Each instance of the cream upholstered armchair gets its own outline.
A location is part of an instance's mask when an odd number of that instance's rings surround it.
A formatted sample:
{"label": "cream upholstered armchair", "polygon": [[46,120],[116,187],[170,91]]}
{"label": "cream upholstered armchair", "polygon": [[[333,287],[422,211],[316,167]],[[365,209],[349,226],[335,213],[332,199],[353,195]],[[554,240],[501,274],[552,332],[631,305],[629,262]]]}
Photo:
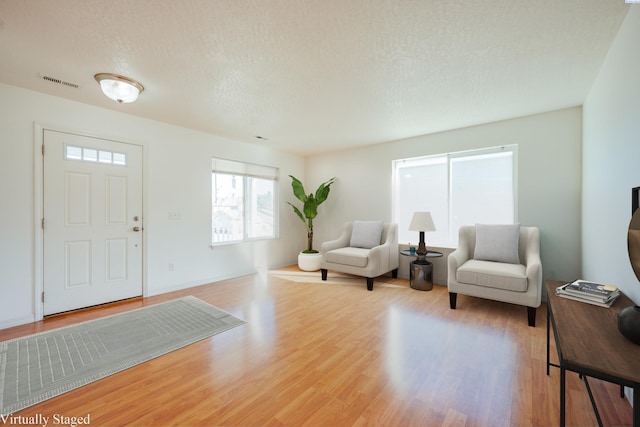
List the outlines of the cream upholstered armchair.
{"label": "cream upholstered armchair", "polygon": [[345,223],[340,236],[335,240],[324,242],[320,251],[322,255],[321,268],[322,281],[327,279],[328,270],[366,277],[367,289],[372,292],[374,278],[386,273],[392,272],[393,277],[397,277],[399,262],[397,224],[385,223],[381,221],[356,221]]}
{"label": "cream upholstered armchair", "polygon": [[540,257],[539,231],[537,227],[522,227],[518,225],[486,225],[478,224],[474,226],[464,226],[460,228],[458,248],[448,256],[448,289],[450,297],[450,309],[456,309],[457,293],[526,306],[528,311],[528,326],[535,326],[536,308],[541,305],[542,285],[542,267]]}

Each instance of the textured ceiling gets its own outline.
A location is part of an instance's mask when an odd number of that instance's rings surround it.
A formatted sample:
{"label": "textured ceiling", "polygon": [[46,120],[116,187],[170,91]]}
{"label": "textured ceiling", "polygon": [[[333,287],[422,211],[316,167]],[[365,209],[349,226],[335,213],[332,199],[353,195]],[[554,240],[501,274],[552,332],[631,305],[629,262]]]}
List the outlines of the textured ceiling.
{"label": "textured ceiling", "polygon": [[[582,104],[629,6],[622,0],[491,0],[485,1],[383,0],[0,0],[0,82],[240,140],[303,154],[310,154],[420,135],[573,106]],[[100,72],[113,72],[139,80],[146,88],[136,103],[120,105],[103,96],[92,76]],[[43,74],[80,86],[75,88],[42,80]]]}

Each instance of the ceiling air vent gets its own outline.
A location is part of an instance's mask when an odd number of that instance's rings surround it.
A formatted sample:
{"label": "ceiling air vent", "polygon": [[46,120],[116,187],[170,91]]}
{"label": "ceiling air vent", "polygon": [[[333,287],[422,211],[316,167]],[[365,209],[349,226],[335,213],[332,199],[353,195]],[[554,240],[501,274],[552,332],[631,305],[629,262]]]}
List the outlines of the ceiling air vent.
{"label": "ceiling air vent", "polygon": [[75,83],[68,82],[63,80],[48,76],[41,76],[43,80],[62,85],[74,88],[79,88],[79,85]]}

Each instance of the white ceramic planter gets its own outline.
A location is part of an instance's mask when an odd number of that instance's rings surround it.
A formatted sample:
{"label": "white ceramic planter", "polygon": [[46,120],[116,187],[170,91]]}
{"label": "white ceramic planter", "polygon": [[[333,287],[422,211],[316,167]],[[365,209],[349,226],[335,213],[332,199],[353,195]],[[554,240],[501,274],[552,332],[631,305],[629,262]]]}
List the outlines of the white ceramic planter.
{"label": "white ceramic planter", "polygon": [[304,253],[300,252],[298,256],[298,266],[301,270],[306,271],[316,271],[320,270],[321,266],[322,255],[319,253]]}

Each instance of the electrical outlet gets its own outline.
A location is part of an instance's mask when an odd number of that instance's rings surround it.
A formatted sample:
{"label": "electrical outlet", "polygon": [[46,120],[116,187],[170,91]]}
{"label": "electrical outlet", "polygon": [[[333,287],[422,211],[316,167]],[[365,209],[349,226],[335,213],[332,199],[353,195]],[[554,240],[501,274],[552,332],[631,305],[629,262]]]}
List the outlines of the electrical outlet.
{"label": "electrical outlet", "polygon": [[180,220],[180,213],[178,212],[169,212],[169,220]]}

